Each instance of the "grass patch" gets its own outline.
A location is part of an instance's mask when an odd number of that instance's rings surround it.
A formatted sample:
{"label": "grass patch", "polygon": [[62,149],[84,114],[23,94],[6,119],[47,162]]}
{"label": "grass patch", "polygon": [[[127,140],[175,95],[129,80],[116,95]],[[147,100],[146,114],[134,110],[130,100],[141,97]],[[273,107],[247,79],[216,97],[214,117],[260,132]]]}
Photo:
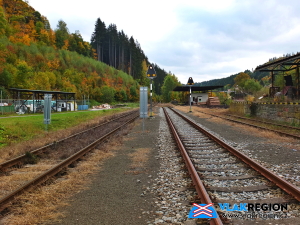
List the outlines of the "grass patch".
{"label": "grass patch", "polygon": [[[36,115],[32,116],[13,117],[5,118],[0,119],[0,148],[14,143],[18,143],[24,141],[29,140],[33,138],[45,136],[47,134],[46,130],[46,126],[43,122],[44,116],[42,115]],[[93,119],[97,117],[107,116],[127,110],[122,108],[114,108],[116,109],[93,111],[82,111],[62,113],[53,113],[51,116],[51,124],[48,125],[48,132],[52,132],[62,130],[67,128],[72,127],[85,122]]]}
{"label": "grass patch", "polygon": [[149,154],[151,149],[147,148],[137,148],[134,153],[129,154],[129,156],[131,159],[130,171],[127,171],[127,173],[137,174],[145,172],[146,164],[149,158]]}
{"label": "grass patch", "polygon": [[26,152],[25,155],[26,156],[25,161],[26,164],[36,164],[38,161],[38,157],[35,155],[29,152]]}

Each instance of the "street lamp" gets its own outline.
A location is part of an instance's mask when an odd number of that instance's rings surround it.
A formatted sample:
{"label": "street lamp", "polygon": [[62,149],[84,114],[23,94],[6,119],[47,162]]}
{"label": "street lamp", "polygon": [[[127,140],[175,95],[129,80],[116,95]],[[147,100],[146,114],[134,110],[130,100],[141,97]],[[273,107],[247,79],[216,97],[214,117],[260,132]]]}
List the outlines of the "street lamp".
{"label": "street lamp", "polygon": [[189,99],[190,105],[190,111],[188,112],[192,112],[191,109],[191,86],[195,84],[194,83],[192,77],[189,77],[187,85],[188,86],[190,87],[190,95]]}
{"label": "street lamp", "polygon": [[148,68],[147,74],[147,78],[151,79],[150,80],[150,117],[153,117],[152,112],[152,81],[155,77],[156,79],[156,73],[154,67],[150,64]]}

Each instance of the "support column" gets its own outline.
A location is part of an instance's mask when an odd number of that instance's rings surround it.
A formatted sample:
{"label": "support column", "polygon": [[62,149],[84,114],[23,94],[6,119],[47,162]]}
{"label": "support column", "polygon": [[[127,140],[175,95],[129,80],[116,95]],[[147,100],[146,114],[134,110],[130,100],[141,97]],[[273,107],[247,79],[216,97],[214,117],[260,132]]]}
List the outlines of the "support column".
{"label": "support column", "polygon": [[74,112],[75,110],[76,102],[75,95],[74,93],[73,97],[74,101]]}
{"label": "support column", "polygon": [[153,117],[152,104],[152,79],[150,79],[150,117]]}
{"label": "support column", "polygon": [[299,91],[300,91],[299,88],[300,88],[299,85],[300,87],[299,81],[300,83],[299,74],[299,67],[297,64],[296,71],[296,86],[297,90],[296,91],[296,98],[299,99],[300,98],[300,94]]}
{"label": "support column", "polygon": [[35,113],[35,100],[36,96],[35,98],[35,93],[34,91],[32,97],[33,95],[33,113]]}
{"label": "support column", "polygon": [[188,112],[192,112],[191,107],[191,92],[192,94],[191,89],[191,85],[190,87],[190,95],[189,100],[190,98],[189,102],[190,100],[190,111]]}

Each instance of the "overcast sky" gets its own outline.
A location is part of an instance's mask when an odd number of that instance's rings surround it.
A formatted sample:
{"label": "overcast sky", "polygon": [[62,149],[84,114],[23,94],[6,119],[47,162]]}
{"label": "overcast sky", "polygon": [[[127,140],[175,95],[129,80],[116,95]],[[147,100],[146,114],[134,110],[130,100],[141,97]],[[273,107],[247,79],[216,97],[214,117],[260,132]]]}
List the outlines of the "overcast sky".
{"label": "overcast sky", "polygon": [[243,71],[247,69],[251,70],[264,63],[274,56],[279,57],[287,53],[300,52],[300,0],[294,0],[171,0],[154,0],[150,1],[132,0],[53,0],[49,1],[35,0],[29,0],[29,4],[43,15],[47,17],[51,24],[51,28],[55,30],[59,20],[66,22],[71,33],[79,30],[85,41],[90,42],[90,37],[94,30],[97,18],[101,19],[107,26],[112,23],[117,25],[118,31],[123,30],[128,37],[133,36],[140,44],[150,62],[158,64],[162,68],[175,74],[183,84],[187,83],[189,76],[193,77],[194,82],[199,82],[226,77]]}

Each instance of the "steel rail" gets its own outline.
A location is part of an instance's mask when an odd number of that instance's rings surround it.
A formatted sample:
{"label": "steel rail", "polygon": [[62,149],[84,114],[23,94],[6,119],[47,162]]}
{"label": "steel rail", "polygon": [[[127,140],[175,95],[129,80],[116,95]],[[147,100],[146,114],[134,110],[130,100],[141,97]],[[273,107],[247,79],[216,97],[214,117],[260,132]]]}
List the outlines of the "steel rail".
{"label": "steel rail", "polygon": [[131,119],[119,126],[113,130],[87,146],[78,152],[68,158],[57,165],[51,168],[45,172],[22,186],[9,194],[5,196],[0,199],[0,212],[1,212],[5,209],[7,204],[15,200],[16,197],[29,190],[33,187],[42,184],[49,179],[57,174],[62,170],[83,156],[93,149],[98,143],[103,141],[123,127],[129,123],[130,123],[135,120],[138,116],[139,115],[134,115]]}
{"label": "steel rail", "polygon": [[[194,184],[199,198],[202,203],[208,204],[212,203],[212,202],[195,168],[182,142],[181,141],[179,136],[168,114],[165,109],[166,108],[163,108],[167,121],[173,135],[178,147],[179,147],[181,154],[185,162],[187,168]],[[214,218],[210,220],[210,224],[213,225],[221,225],[223,224],[220,218],[218,217],[219,218]]]}
{"label": "steel rail", "polygon": [[249,126],[250,126],[264,130],[271,131],[285,136],[294,138],[299,139],[300,139],[300,136],[280,131],[271,129],[264,127],[259,126],[257,125],[246,123],[244,122],[231,119],[220,116],[207,113],[203,112],[201,112],[201,113],[217,117],[223,119],[234,122]]}
{"label": "steel rail", "polygon": [[230,114],[225,114],[226,116],[240,118],[238,119],[243,119],[251,121],[256,122],[267,124],[281,127],[293,129],[298,130],[300,130],[300,128],[286,125],[281,124],[277,124],[270,122],[264,121],[260,121],[255,119],[251,119],[246,117],[239,116]]}
{"label": "steel rail", "polygon": [[[102,126],[107,124],[118,119],[122,118],[131,114],[132,112],[128,113],[125,113],[120,116],[116,118],[100,124],[88,129],[77,133],[69,136],[65,138],[59,140],[46,145],[34,150],[30,151],[30,153],[35,154],[39,154],[48,148],[58,144],[64,141],[77,136],[84,133]],[[5,169],[22,163],[22,161],[26,159],[26,154],[22,154],[24,155],[19,156],[7,161],[0,163],[0,171],[6,170]],[[136,111],[135,109],[133,112]]]}
{"label": "steel rail", "polygon": [[185,116],[178,112],[172,109],[175,113],[181,117],[189,123],[194,127],[202,132],[210,138],[229,151],[234,155],[251,167],[280,188],[292,196],[299,201],[300,201],[300,189],[296,186],[285,180],[277,175],[271,171],[253,160],[244,154],[235,149],[207,131],[205,130]]}

